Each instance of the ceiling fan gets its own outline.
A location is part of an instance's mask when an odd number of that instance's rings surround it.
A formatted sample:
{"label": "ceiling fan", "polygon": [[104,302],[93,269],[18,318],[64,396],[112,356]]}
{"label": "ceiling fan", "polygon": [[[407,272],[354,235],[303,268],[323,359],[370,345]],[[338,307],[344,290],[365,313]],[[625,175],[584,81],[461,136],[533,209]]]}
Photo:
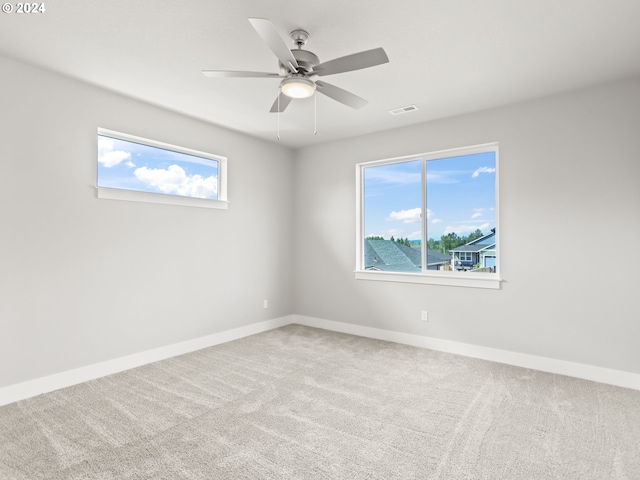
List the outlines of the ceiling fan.
{"label": "ceiling fan", "polygon": [[315,54],[302,48],[307,42],[309,35],[306,31],[298,29],[291,32],[289,36],[297,48],[290,50],[270,20],[261,18],[248,18],[250,23],[262,39],[278,58],[280,73],[214,70],[202,70],[203,75],[210,77],[236,77],[281,78],[280,93],[271,108],[270,113],[283,112],[287,107],[292,99],[310,97],[316,91],[341,103],[356,109],[361,108],[369,102],[354,94],[326,82],[317,80],[319,77],[352,71],[371,67],[390,62],[383,48],[377,48],[341,57],[321,63]]}

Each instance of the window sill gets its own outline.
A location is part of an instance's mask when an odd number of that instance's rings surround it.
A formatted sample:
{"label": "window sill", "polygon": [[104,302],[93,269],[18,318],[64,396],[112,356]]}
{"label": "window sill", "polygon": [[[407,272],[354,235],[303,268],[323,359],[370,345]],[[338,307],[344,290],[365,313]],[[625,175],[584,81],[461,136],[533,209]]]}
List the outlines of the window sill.
{"label": "window sill", "polygon": [[132,201],[139,202],[174,205],[216,209],[228,209],[228,201],[197,198],[165,194],[143,192],[102,187],[96,187],[97,194],[97,198],[106,199]]}
{"label": "window sill", "polygon": [[402,283],[427,284],[434,285],[464,287],[494,289],[500,289],[501,279],[492,274],[488,275],[480,273],[450,273],[452,274],[438,273],[429,274],[373,271],[369,271],[355,270],[355,276],[356,280],[363,280],[384,281]]}

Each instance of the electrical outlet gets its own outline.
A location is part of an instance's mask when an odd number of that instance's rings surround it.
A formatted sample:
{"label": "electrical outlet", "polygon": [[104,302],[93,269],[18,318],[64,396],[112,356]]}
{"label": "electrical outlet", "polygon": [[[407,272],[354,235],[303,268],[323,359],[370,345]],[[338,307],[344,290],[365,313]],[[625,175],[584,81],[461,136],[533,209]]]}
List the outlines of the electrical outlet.
{"label": "electrical outlet", "polygon": [[266,309],[268,308],[268,300],[264,300],[263,303],[263,308]]}
{"label": "electrical outlet", "polygon": [[421,320],[425,322],[428,322],[429,320],[428,316],[428,312],[426,311],[422,311],[421,314]]}

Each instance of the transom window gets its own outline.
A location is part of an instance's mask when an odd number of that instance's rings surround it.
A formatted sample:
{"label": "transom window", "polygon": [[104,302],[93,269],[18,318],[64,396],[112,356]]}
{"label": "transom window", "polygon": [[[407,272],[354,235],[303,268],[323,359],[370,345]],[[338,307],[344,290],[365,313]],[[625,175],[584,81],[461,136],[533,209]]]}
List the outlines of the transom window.
{"label": "transom window", "polygon": [[357,255],[356,278],[362,279],[499,288],[497,202],[498,144],[489,144],[477,146],[357,164]]}
{"label": "transom window", "polygon": [[104,129],[98,129],[97,142],[97,179],[98,197],[104,198],[185,205],[212,208],[226,208],[226,158],[216,155]]}

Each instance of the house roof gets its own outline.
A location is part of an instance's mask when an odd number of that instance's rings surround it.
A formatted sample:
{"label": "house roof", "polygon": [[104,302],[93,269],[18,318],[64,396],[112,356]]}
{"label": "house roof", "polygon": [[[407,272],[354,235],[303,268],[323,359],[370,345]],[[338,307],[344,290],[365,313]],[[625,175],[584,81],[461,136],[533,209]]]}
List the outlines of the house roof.
{"label": "house roof", "polygon": [[490,244],[481,244],[471,245],[469,244],[460,246],[450,250],[451,253],[460,252],[472,252],[476,253],[488,249],[495,248],[495,243]]}
{"label": "house roof", "polygon": [[436,250],[428,249],[427,253],[428,257],[428,265],[434,265],[450,263],[451,259],[451,255],[447,254],[441,252]]}
{"label": "house roof", "polygon": [[[371,268],[383,270],[388,270],[409,272],[414,271],[421,271],[422,267],[422,254],[421,249],[409,247],[391,240],[370,240],[366,239],[364,243],[365,249],[365,268]],[[435,250],[427,249],[428,265],[436,265],[450,262],[451,256]]]}
{"label": "house roof", "polygon": [[[374,267],[383,270],[403,271],[407,272],[416,271],[421,271],[420,260],[420,250],[407,247],[390,240],[365,240],[365,268]],[[418,252],[416,256],[412,250]]]}
{"label": "house roof", "polygon": [[495,228],[493,228],[490,233],[474,240],[464,245],[462,245],[450,250],[451,253],[460,252],[479,252],[491,248],[495,248]]}

